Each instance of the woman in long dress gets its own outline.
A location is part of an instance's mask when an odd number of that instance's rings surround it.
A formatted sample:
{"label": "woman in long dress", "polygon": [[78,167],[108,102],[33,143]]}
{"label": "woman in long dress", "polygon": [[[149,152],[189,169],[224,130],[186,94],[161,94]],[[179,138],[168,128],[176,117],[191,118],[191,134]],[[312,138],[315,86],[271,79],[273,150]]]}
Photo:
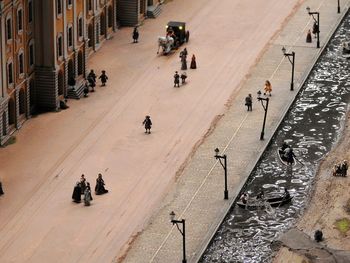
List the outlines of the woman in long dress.
{"label": "woman in long dress", "polygon": [[74,188],[72,196],[73,202],[80,203],[81,201],[81,187],[79,182],[77,182]]}
{"label": "woman in long dress", "polygon": [[86,187],[84,193],[84,202],[85,206],[90,206],[90,201],[94,200],[93,199],[91,194],[91,190],[90,185],[87,181]]}
{"label": "woman in long dress", "polygon": [[108,189],[107,191],[104,186],[105,185],[104,181],[102,177],[102,173],[101,175],[99,172],[98,177],[96,180],[96,182],[95,191],[96,195],[101,195],[107,193],[108,193]]}

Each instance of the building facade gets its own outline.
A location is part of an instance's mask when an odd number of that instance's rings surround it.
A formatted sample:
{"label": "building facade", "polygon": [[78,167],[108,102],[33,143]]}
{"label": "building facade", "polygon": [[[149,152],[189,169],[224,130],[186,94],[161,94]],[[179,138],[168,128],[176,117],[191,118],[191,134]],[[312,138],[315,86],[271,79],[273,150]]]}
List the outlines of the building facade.
{"label": "building facade", "polygon": [[79,97],[82,92],[87,70],[87,60],[89,55],[99,49],[105,40],[109,39],[120,25],[131,26],[139,24],[147,16],[147,7],[160,5],[158,0],[0,0],[0,145],[4,144],[17,129],[34,113],[44,111],[59,111],[61,101],[68,97]]}

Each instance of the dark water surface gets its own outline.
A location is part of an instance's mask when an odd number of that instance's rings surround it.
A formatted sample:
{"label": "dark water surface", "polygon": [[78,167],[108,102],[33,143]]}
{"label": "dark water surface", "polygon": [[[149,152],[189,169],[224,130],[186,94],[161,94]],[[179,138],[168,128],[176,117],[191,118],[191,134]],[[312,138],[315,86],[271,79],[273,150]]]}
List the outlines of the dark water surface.
{"label": "dark water surface", "polygon": [[[280,234],[293,226],[307,204],[311,186],[320,160],[329,152],[337,140],[344,124],[349,99],[350,83],[349,71],[350,61],[342,57],[341,42],[350,40],[350,16],[346,16],[309,76],[295,102],[285,117],[270,145],[263,154],[262,158],[251,175],[245,189],[251,195],[255,195],[263,186],[265,193],[282,191],[286,186],[294,197],[291,204],[280,207],[267,213],[266,210],[256,211],[247,211],[236,206],[231,209],[199,262],[249,262],[253,263],[270,262],[273,254],[273,250],[270,245]],[[304,165],[299,163],[292,167],[287,167],[280,162],[277,153],[277,149],[286,138],[293,147],[296,156]],[[298,63],[297,57],[296,53],[296,63]]]}

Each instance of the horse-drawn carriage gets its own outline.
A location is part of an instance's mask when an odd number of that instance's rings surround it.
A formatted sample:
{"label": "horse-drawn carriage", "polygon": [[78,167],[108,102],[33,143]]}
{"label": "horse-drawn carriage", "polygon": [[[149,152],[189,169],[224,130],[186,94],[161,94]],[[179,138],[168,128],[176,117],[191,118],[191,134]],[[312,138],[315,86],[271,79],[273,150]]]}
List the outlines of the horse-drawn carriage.
{"label": "horse-drawn carriage", "polygon": [[171,50],[176,49],[180,46],[185,42],[188,42],[189,38],[189,33],[188,29],[186,32],[186,23],[183,22],[169,21],[166,27],[166,36],[164,37],[158,37],[158,50],[157,55],[159,52],[159,48],[162,47],[164,55],[168,54]]}

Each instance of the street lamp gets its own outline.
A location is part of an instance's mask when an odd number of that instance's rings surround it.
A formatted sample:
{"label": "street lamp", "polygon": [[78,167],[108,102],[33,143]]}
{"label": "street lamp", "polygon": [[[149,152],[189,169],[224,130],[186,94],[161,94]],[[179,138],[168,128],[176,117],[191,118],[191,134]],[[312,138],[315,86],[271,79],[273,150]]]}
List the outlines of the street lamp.
{"label": "street lamp", "polygon": [[[294,51],[290,53],[286,53],[286,50],[284,46],[282,49],[282,51],[285,57],[287,57],[290,62],[292,66],[292,72],[291,83],[290,90],[293,91],[294,89],[294,76],[295,60],[295,53]],[[289,58],[292,57],[292,60]]]}
{"label": "street lamp", "polygon": [[[312,12],[310,11],[310,7],[306,7],[306,9],[309,15],[311,15],[313,19],[317,26],[316,30],[317,38],[317,48],[320,48],[319,34],[320,32],[320,20],[319,16],[320,16],[319,12]],[[317,17],[317,21],[314,16],[316,13]]]}
{"label": "street lamp", "polygon": [[[173,225],[175,224],[177,228],[183,237],[183,256],[182,263],[187,263],[186,256],[185,239],[185,219],[177,220],[175,218],[175,214],[173,210],[169,215],[170,216],[170,220]],[[178,224],[182,224],[182,231],[179,227]]]}
{"label": "street lamp", "polygon": [[[215,151],[215,156],[214,156],[220,163],[224,170],[225,183],[224,198],[226,200],[228,199],[228,195],[227,182],[227,157],[224,153],[224,155],[219,155],[219,149],[217,148],[213,151]],[[225,160],[224,161],[224,163],[222,163],[221,159]]]}
{"label": "street lamp", "polygon": [[337,1],[338,4],[337,9],[338,13],[340,13],[340,0]]}
{"label": "street lamp", "polygon": [[[261,96],[261,92],[260,89],[257,93],[258,97],[257,98],[261,103],[262,106],[264,110],[265,111],[263,124],[261,133],[260,138],[260,140],[264,140],[264,132],[266,120],[267,112],[268,110],[269,98],[262,98]],[[266,101],[266,104],[264,105],[263,101]]]}

